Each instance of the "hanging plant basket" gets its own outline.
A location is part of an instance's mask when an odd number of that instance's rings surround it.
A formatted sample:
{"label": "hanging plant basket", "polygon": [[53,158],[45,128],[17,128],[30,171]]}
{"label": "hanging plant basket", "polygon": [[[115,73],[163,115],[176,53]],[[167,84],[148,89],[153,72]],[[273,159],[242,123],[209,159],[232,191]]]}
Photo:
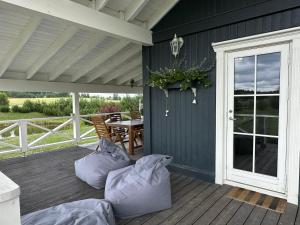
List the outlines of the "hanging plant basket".
{"label": "hanging plant basket", "polygon": [[197,86],[199,85],[200,87],[207,88],[210,86],[210,82],[208,78],[208,74],[209,70],[201,70],[195,67],[191,67],[193,68],[185,69],[172,69],[166,68],[158,70],[160,71],[152,72],[150,70],[150,77],[147,83],[150,87],[158,88],[163,90],[170,89],[174,89],[179,88],[181,92],[182,91],[186,91],[188,88]]}

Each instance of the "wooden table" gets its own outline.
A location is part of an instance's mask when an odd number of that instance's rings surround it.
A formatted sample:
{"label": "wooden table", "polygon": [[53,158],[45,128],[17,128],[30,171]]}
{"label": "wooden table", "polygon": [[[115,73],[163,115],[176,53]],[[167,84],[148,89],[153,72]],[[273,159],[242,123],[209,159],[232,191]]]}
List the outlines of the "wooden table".
{"label": "wooden table", "polygon": [[143,128],[143,120],[127,120],[129,121],[125,121],[109,122],[108,121],[107,126],[112,127],[118,127],[127,128],[128,130],[129,140],[129,144],[128,151],[130,155],[133,155],[134,153],[134,130],[137,128]]}

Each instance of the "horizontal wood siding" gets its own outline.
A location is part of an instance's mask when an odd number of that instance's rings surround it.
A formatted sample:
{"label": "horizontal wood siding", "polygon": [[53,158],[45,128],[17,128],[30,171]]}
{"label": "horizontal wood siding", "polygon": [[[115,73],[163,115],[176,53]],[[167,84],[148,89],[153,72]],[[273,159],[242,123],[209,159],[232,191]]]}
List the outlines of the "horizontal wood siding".
{"label": "horizontal wood siding", "polygon": [[[181,92],[178,90],[171,90],[169,94],[169,116],[165,118],[165,104],[166,98],[161,90],[151,88],[145,88],[144,96],[145,108],[145,148],[148,153],[152,153],[169,154],[174,156],[174,166],[185,171],[191,171],[204,179],[210,180],[214,180],[215,156],[215,69],[209,74],[213,85],[208,89],[197,88],[197,105],[192,105],[192,95],[191,91]],[[210,43],[217,42],[291,27],[300,26],[300,0],[299,7],[294,7],[290,9],[234,23],[228,25],[220,26],[216,23],[211,29],[203,30],[184,35],[183,36],[185,42],[181,52],[187,61],[188,66],[196,65],[200,63],[204,57],[211,58],[215,57]],[[204,16],[213,18],[214,13],[218,13],[230,10],[231,2],[233,8],[241,8],[243,11],[247,5],[253,5],[264,4],[269,1],[256,0],[256,1],[243,0],[238,1],[222,0],[218,4],[214,1],[209,0],[201,1],[208,11],[198,14],[195,11],[199,5],[195,4],[195,9],[191,3],[197,1],[183,0],[172,10],[154,30],[154,35],[159,41],[153,46],[144,48],[144,80],[148,80],[148,74],[147,65],[152,70],[157,70],[162,67],[171,65],[171,55],[169,45],[169,40],[159,40],[159,35],[161,29],[165,31],[168,27],[172,27],[172,36],[175,32],[180,33],[180,25],[188,22],[197,20],[197,14],[200,20]],[[178,18],[174,19],[174,12],[177,12]],[[178,27],[174,31],[173,27]],[[239,18],[233,18],[235,21]]]}

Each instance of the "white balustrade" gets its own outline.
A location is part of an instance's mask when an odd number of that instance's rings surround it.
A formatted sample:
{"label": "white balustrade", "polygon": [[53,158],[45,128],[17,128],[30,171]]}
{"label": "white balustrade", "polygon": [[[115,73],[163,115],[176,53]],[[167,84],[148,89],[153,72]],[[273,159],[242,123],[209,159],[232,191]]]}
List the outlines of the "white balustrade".
{"label": "white balustrade", "polygon": [[[83,115],[76,116],[74,113],[70,116],[58,117],[38,118],[30,119],[14,120],[0,121],[0,134],[2,138],[0,140],[0,155],[10,153],[17,152],[21,152],[25,157],[28,150],[32,150],[40,148],[63,144],[68,143],[72,143],[76,144],[80,141],[96,138],[95,128],[94,130],[93,123],[88,119],[92,116],[99,115],[109,115],[109,113],[103,113],[99,114],[95,114]],[[63,129],[72,129],[74,133],[70,132],[70,136],[69,140],[67,135],[65,136],[66,140],[54,142],[49,143],[44,140],[48,138],[52,135],[58,134]],[[42,131],[41,135],[30,134],[28,127],[33,127]],[[52,128],[47,127],[47,121],[57,121],[56,126]],[[90,124],[90,127],[86,126],[86,130],[81,133],[81,126],[84,124]],[[8,141],[14,138],[10,134],[6,139],[4,134],[9,134],[13,133],[15,134],[15,141]],[[19,130],[19,135],[14,131],[17,129]],[[119,112],[123,114],[127,112]],[[95,135],[91,135],[94,131]],[[19,143],[16,145],[17,139]],[[69,125],[72,128],[68,128]],[[45,124],[41,123],[45,122]]]}

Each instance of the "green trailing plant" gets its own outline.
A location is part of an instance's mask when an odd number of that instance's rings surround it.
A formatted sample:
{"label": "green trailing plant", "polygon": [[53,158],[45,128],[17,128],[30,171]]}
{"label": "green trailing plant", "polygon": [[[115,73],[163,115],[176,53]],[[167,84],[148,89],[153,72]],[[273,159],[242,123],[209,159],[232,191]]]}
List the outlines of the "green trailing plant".
{"label": "green trailing plant", "polygon": [[149,79],[146,83],[148,86],[158,88],[164,90],[168,89],[169,86],[175,84],[179,82],[180,84],[180,91],[186,91],[190,87],[198,85],[202,87],[207,88],[210,86],[210,82],[208,78],[208,74],[212,67],[205,69],[201,69],[203,64],[206,59],[204,59],[198,67],[196,66],[185,69],[182,65],[183,61],[180,61],[178,64],[176,61],[172,68],[164,67],[166,68],[161,68],[157,71],[150,71],[150,75]]}
{"label": "green trailing plant", "polygon": [[5,92],[0,92],[0,106],[8,106],[9,105],[9,101],[8,96]]}

